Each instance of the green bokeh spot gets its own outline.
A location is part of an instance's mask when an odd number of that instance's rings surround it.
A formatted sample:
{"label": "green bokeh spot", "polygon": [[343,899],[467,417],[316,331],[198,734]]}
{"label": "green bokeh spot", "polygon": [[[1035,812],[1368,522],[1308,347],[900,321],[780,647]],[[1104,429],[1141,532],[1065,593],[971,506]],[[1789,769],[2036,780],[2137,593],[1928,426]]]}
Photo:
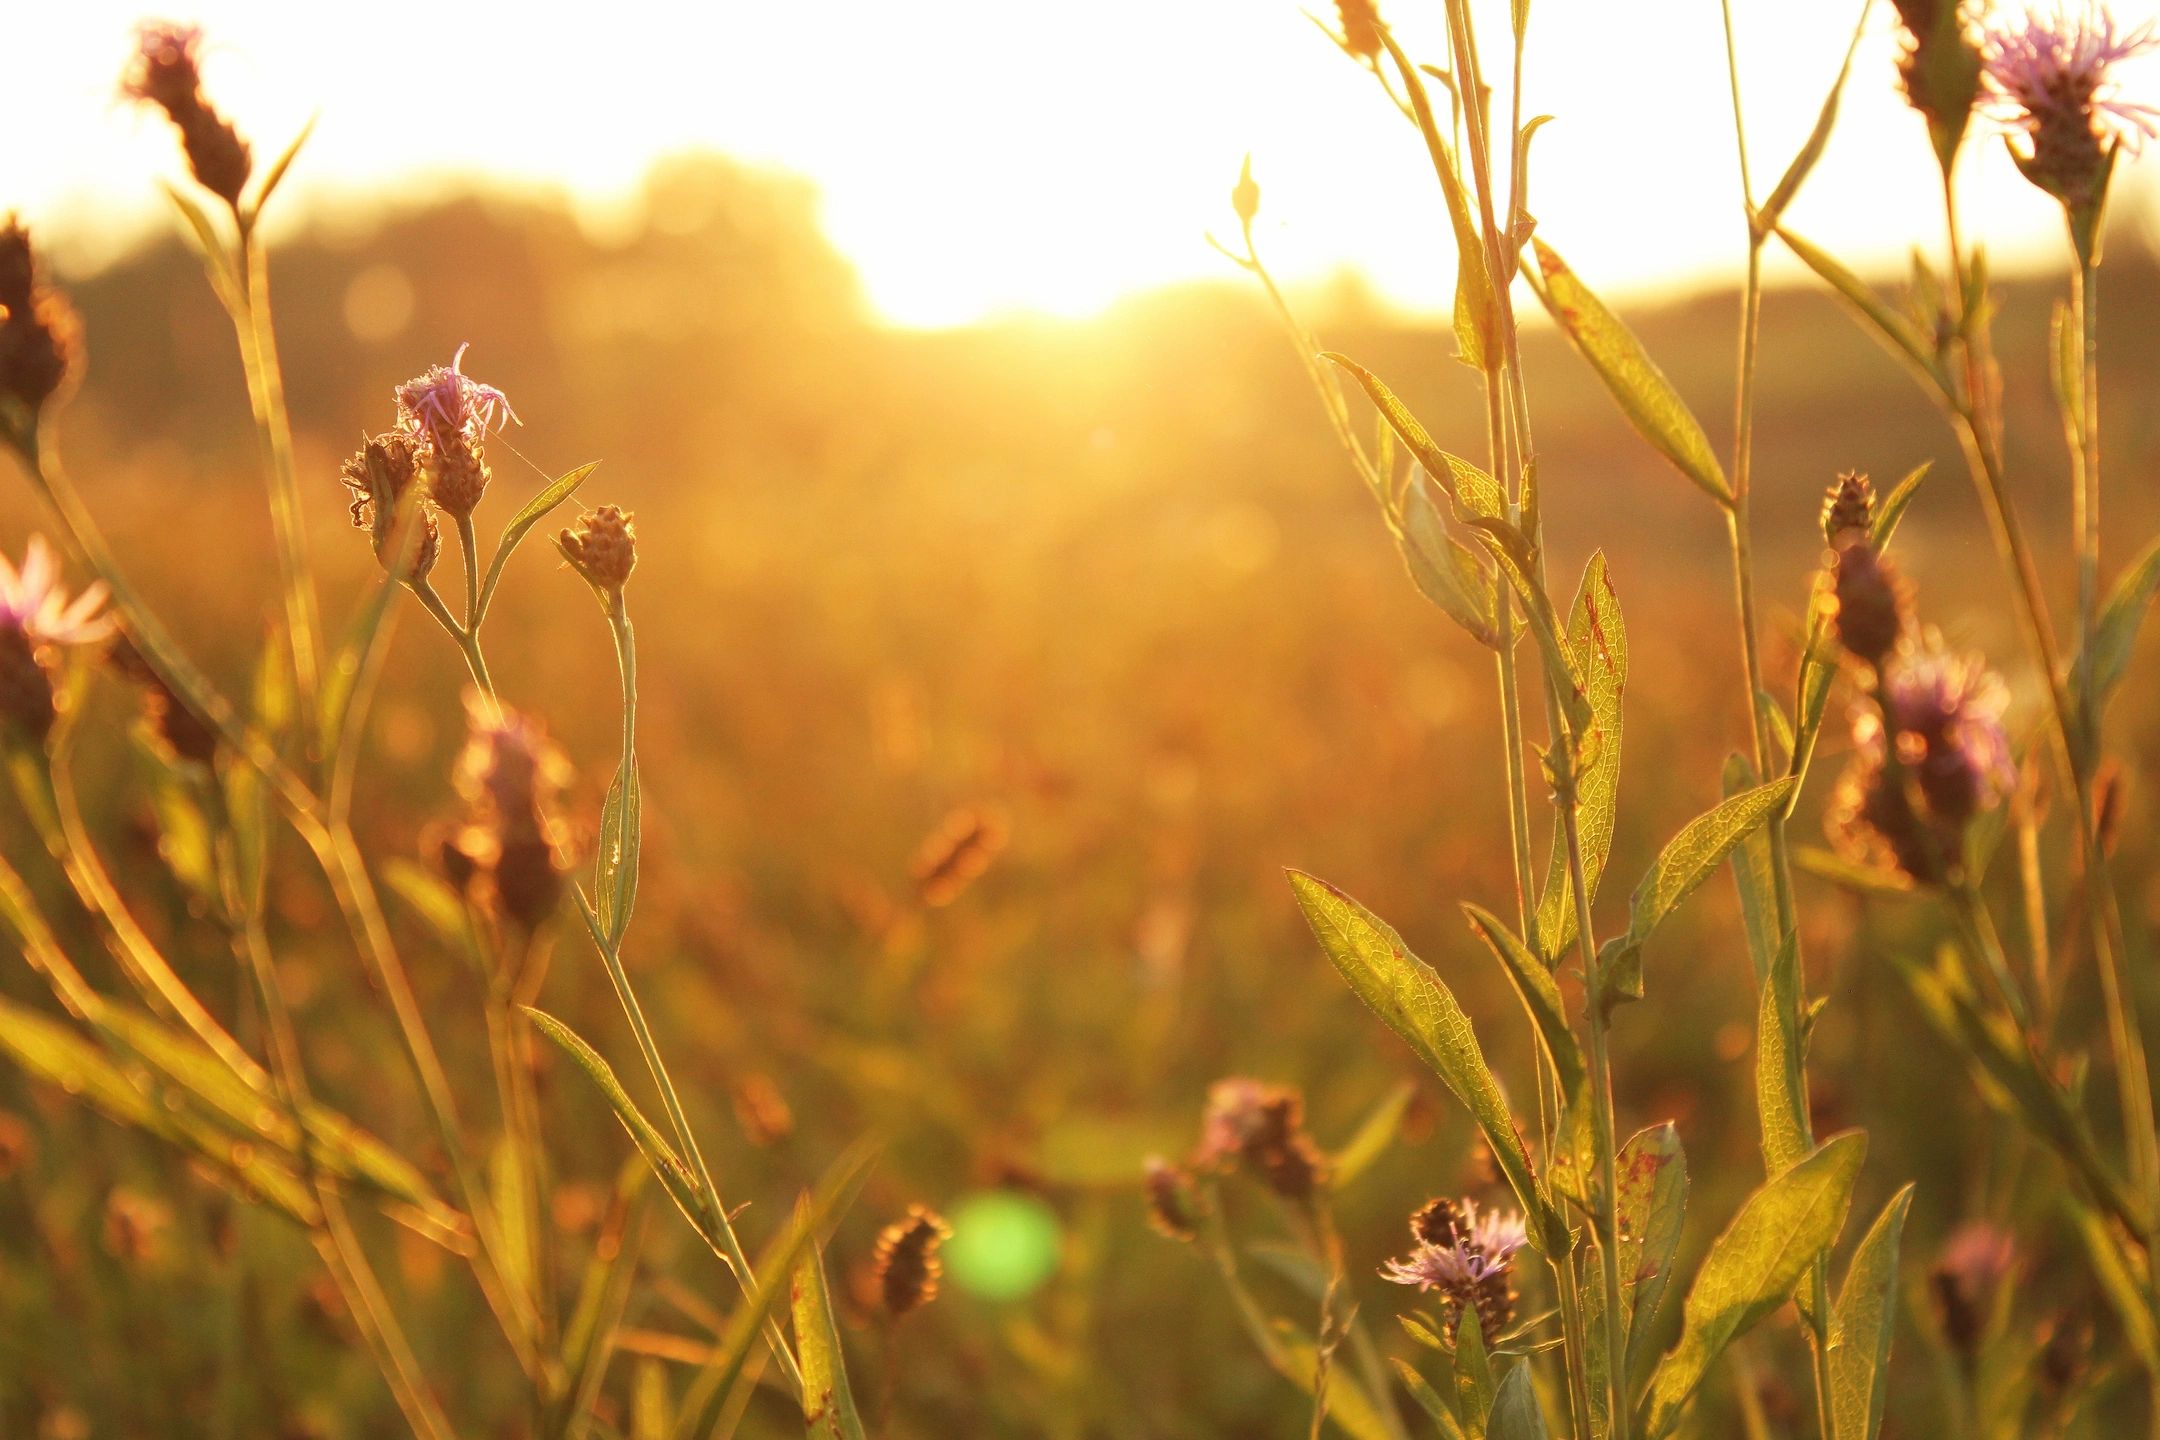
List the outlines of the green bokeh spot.
{"label": "green bokeh spot", "polygon": [[1061,1258],[1064,1231],[1053,1209],[1037,1197],[1012,1191],[980,1191],[960,1201],[949,1214],[953,1233],[943,1249],[947,1277],[955,1288],[994,1302],[1020,1300],[1037,1290],[1055,1273]]}

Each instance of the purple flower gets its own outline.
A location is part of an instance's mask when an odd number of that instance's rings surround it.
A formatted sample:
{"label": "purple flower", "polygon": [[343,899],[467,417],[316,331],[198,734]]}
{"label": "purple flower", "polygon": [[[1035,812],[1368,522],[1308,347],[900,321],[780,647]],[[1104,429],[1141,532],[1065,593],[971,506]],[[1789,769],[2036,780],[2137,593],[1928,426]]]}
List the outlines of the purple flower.
{"label": "purple flower", "polygon": [[[1939,635],[1930,630],[1917,644],[1910,643],[1892,659],[1883,678],[1883,696],[1896,727],[1898,755],[1902,764],[1915,770],[1930,807],[1946,820],[1960,824],[1981,809],[1992,808],[2015,782],[2015,764],[2002,717],[2008,703],[2008,690],[1979,656],[1945,651]],[[1881,757],[1882,723],[1876,711],[1866,709],[1855,720],[1855,739],[1866,756]]]}
{"label": "purple flower", "polygon": [[1480,1214],[1473,1201],[1459,1202],[1462,1219],[1447,1242],[1426,1241],[1418,1245],[1406,1259],[1391,1259],[1381,1273],[1387,1280],[1428,1290],[1438,1289],[1452,1293],[1467,1291],[1508,1270],[1513,1254],[1527,1243],[1526,1225],[1520,1213],[1492,1210]]}
{"label": "purple flower", "polygon": [[200,82],[198,54],[203,34],[199,26],[147,21],[136,25],[137,53],[122,79],[122,94],[128,99],[155,103],[168,110],[195,103]]}
{"label": "purple flower", "polygon": [[33,645],[75,646],[96,643],[111,634],[115,626],[111,616],[99,614],[107,593],[103,582],[94,583],[70,601],[61,585],[57,564],[43,536],[32,536],[19,569],[0,554],[0,626],[17,632]]}
{"label": "purple flower", "polygon": [[470,343],[460,346],[450,367],[433,366],[424,374],[395,388],[400,427],[417,438],[425,436],[437,450],[475,447],[489,430],[499,430],[518,418],[502,390],[475,381],[463,374],[460,365]]}
{"label": "purple flower", "polygon": [[2103,4],[2090,0],[2073,10],[2066,0],[2059,0],[2051,14],[2028,8],[2022,19],[1990,30],[1984,45],[1985,77],[1996,118],[2012,131],[2036,136],[2060,119],[2071,119],[2109,144],[2120,143],[2134,153],[2144,140],[2160,136],[2160,109],[2119,98],[2111,70],[2122,61],[2160,44],[2151,21],[2123,33]]}

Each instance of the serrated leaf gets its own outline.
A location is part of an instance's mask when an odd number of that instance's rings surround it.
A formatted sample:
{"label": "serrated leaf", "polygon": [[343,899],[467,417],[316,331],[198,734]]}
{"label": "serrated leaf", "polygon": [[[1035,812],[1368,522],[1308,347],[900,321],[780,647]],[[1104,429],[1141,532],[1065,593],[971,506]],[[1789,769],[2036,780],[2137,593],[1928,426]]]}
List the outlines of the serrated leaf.
{"label": "serrated leaf", "polygon": [[1649,1440],[1671,1433],[1715,1360],[1731,1342],[1783,1303],[1818,1254],[1831,1245],[1842,1227],[1866,1147],[1864,1134],[1849,1132],[1826,1141],[1815,1153],[1767,1182],[1752,1195],[1710,1249],[1686,1298],[1681,1338],[1653,1372],[1639,1432]]}
{"label": "serrated leaf", "polygon": [[1699,421],[1632,332],[1578,278],[1555,251],[1541,241],[1532,242],[1544,283],[1535,289],[1551,315],[1597,373],[1637,433],[1722,506],[1732,506],[1732,492]]}
{"label": "serrated leaf", "polygon": [[1881,1426],[1888,1376],[1888,1363],[1897,1309],[1898,1256],[1900,1237],[1915,1188],[1910,1183],[1893,1195],[1852,1256],[1831,1318],[1827,1353],[1836,1440],[1874,1440]]}
{"label": "serrated leaf", "polygon": [[1391,928],[1341,891],[1308,874],[1291,870],[1289,878],[1302,910],[1325,952],[1355,993],[1419,1055],[1471,1114],[1529,1220],[1532,1237],[1546,1255],[1565,1254],[1569,1241],[1566,1229],[1544,1199],[1499,1086],[1485,1062],[1469,1020],[1452,993],[1431,968],[1415,957]]}
{"label": "serrated leaf", "polygon": [[1472,930],[1498,959],[1530,1016],[1555,1067],[1561,1094],[1570,1096],[1579,1090],[1587,1072],[1578,1045],[1567,1020],[1563,998],[1552,972],[1497,917],[1473,903],[1461,905]]}
{"label": "serrated leaf", "polygon": [[1861,15],[1839,71],[1806,141],[1754,218],[1753,225],[1758,239],[1770,231],[1822,154],[1834,128],[1843,87],[1850,72],[1852,61],[1864,33],[1870,5],[1863,0]]}
{"label": "serrated leaf", "polygon": [[[1580,766],[1576,778],[1579,835],[1587,890],[1594,901],[1610,850],[1616,821],[1625,686],[1628,666],[1628,642],[1624,621],[1603,550],[1594,553],[1586,567],[1570,615],[1567,640],[1577,659],[1589,705],[1590,733],[1586,738],[1589,760]],[[1543,891],[1537,909],[1538,944],[1548,964],[1556,964],[1576,938],[1577,920],[1564,832],[1556,825]]]}
{"label": "serrated leaf", "polygon": [[863,1440],[864,1433],[849,1383],[840,1336],[824,1273],[820,1248],[814,1241],[804,1249],[795,1269],[792,1291],[792,1313],[802,1379],[802,1400],[806,1431],[811,1440]]}
{"label": "serrated leaf", "polygon": [[719,1218],[711,1214],[689,1171],[657,1129],[651,1125],[619,1081],[609,1063],[568,1026],[551,1015],[531,1007],[522,1007],[535,1026],[575,1062],[601,1093],[677,1206],[707,1243],[721,1250]]}
{"label": "serrated leaf", "polygon": [[551,482],[516,512],[503,530],[489,564],[479,597],[479,612],[484,616],[509,558],[530,530],[549,513],[570,499],[591,475],[600,462],[595,460],[573,468]]}
{"label": "serrated leaf", "polygon": [[1494,1397],[1486,1433],[1490,1440],[1547,1440],[1548,1431],[1543,1413],[1531,1382],[1531,1367],[1526,1360],[1514,1365],[1500,1382]]}
{"label": "serrated leaf", "polygon": [[1605,987],[1620,998],[1641,998],[1640,949],[1682,900],[1714,872],[1734,847],[1784,805],[1797,783],[1789,776],[1734,795],[1689,823],[1666,845],[1632,895],[1629,931],[1603,947],[1600,968]]}
{"label": "serrated leaf", "polygon": [[1759,991],[1756,1068],[1756,1096],[1766,1174],[1777,1175],[1806,1156],[1811,1146],[1810,1125],[1799,1069],[1803,1042],[1798,1030],[1798,952],[1796,932],[1788,932],[1779,946],[1767,977]]}

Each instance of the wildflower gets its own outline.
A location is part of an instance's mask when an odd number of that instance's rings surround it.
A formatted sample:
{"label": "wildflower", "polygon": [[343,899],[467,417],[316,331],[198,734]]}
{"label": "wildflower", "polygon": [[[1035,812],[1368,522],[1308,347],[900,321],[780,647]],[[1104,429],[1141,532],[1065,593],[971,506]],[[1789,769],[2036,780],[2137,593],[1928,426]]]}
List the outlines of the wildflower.
{"label": "wildflower", "polygon": [[1197,1218],[1188,1178],[1182,1170],[1158,1156],[1150,1156],[1145,1163],[1144,1184],[1149,1222],[1158,1232],[1171,1239],[1187,1243],[1197,1235]]}
{"label": "wildflower", "polygon": [[951,904],[985,871],[1007,843],[1008,829],[1004,816],[990,807],[965,806],[950,813],[921,844],[911,870],[922,902],[934,908]]}
{"label": "wildflower", "polygon": [[466,377],[460,368],[467,345],[461,345],[450,367],[437,366],[395,388],[400,429],[410,438],[436,504],[454,518],[468,517],[477,506],[491,477],[482,449],[486,434],[518,419],[504,392]]}
{"label": "wildflower", "polygon": [[1239,1077],[1220,1080],[1211,1087],[1203,1117],[1203,1139],[1191,1162],[1198,1169],[1222,1169],[1242,1162],[1279,1194],[1288,1200],[1307,1200],[1325,1180],[1326,1161],[1303,1128],[1302,1097],[1293,1089]]}
{"label": "wildflower", "polygon": [[57,714],[52,673],[63,650],[100,643],[113,631],[112,618],[99,613],[107,594],[102,582],[94,583],[71,601],[61,585],[57,563],[42,536],[32,536],[19,569],[0,556],[0,718],[41,743],[49,732]]}
{"label": "wildflower", "polygon": [[636,563],[634,515],[611,504],[582,514],[575,526],[560,531],[556,542],[566,561],[592,586],[606,594],[620,593]]}
{"label": "wildflower", "polygon": [[1348,53],[1365,60],[1374,60],[1382,49],[1380,34],[1381,21],[1373,0],[1337,0],[1336,8],[1342,31],[1341,44]]}
{"label": "wildflower", "polygon": [[79,349],[79,323],[64,297],[40,283],[38,262],[29,237],[17,218],[10,215],[0,226],[0,402],[11,401],[23,411],[25,437],[48,401],[61,391],[73,373]]}
{"label": "wildflower", "polygon": [[560,792],[569,780],[569,765],[536,721],[471,691],[467,698],[469,737],[456,765],[454,784],[467,806],[467,823],[451,837],[464,887],[489,908],[532,932],[552,915],[562,894],[562,876],[567,866],[562,850],[563,827],[557,813]]}
{"label": "wildflower", "polygon": [[1985,1332],[1998,1288],[2014,1266],[2017,1256],[2016,1246],[2010,1234],[1985,1221],[1971,1221],[1955,1230],[1928,1273],[1929,1292],[1944,1338],[1968,1365],[1974,1360]]}
{"label": "wildflower", "polygon": [[1861,472],[1843,472],[1826,492],[1822,512],[1822,524],[1826,542],[1836,548],[1850,534],[1871,535],[1874,513],[1875,495],[1870,476]]}
{"label": "wildflower", "polygon": [[[351,494],[349,510],[354,528],[369,531],[375,555],[387,570],[397,558],[393,553],[396,521],[402,504],[419,472],[412,439],[399,430],[374,436],[340,466],[340,479]],[[423,497],[416,518],[421,527],[418,545],[411,559],[407,582],[415,584],[429,573],[439,555],[440,538],[437,518]]]}
{"label": "wildflower", "polygon": [[905,1217],[885,1227],[876,1241],[873,1270],[884,1309],[896,1318],[936,1299],[943,1268],[939,1250],[952,1231],[943,1219],[925,1206],[912,1206]]}
{"label": "wildflower", "polygon": [[2123,33],[2104,6],[2089,0],[2073,10],[2066,0],[2058,0],[2051,13],[2028,9],[2021,20],[1994,27],[1984,40],[1985,79],[1991,114],[2007,131],[2014,159],[2030,181],[2063,203],[2075,226],[2095,222],[2117,149],[2138,150],[2143,141],[2160,134],[2160,110],[2120,98],[2112,71],[2120,62],[2160,44],[2151,23]]}
{"label": "wildflower", "polygon": [[[1878,707],[1855,710],[1856,759],[1841,781],[1831,809],[1832,831],[1845,853],[1865,863],[1889,864],[1920,884],[1938,884],[1950,879],[1961,861],[1965,829],[1979,813],[1999,803],[2016,779],[2010,747],[2002,722],[2008,691],[1979,657],[1945,652],[1939,636],[1930,631],[1916,643],[1910,638],[1888,664],[1879,681]],[[1883,713],[1891,718],[1893,751],[1885,748]]]}
{"label": "wildflower", "polygon": [[1906,629],[1907,589],[1889,560],[1878,552],[1864,532],[1844,529],[1831,559],[1831,587],[1826,601],[1831,627],[1840,644],[1855,657],[1879,669]]}
{"label": "wildflower", "polygon": [[202,92],[198,56],[202,36],[199,27],[147,21],[136,27],[137,51],[122,80],[122,94],[127,98],[161,107],[178,131],[195,180],[238,210],[240,195],[252,170],[251,148],[230,123],[221,117]]}
{"label": "wildflower", "polygon": [[1416,1246],[1406,1259],[1390,1260],[1380,1273],[1389,1281],[1441,1293],[1453,1320],[1465,1305],[1475,1311],[1487,1342],[1497,1337],[1513,1319],[1516,1301],[1511,1259],[1527,1242],[1525,1222],[1519,1213],[1493,1210],[1480,1213],[1474,1201],[1443,1198],[1432,1200],[1411,1215],[1410,1226]]}
{"label": "wildflower", "polygon": [[1909,104],[1926,120],[1940,166],[1948,173],[1980,95],[1982,58],[1964,18],[1965,0],[1892,0],[1905,33],[1905,46],[1899,62],[1899,72]]}

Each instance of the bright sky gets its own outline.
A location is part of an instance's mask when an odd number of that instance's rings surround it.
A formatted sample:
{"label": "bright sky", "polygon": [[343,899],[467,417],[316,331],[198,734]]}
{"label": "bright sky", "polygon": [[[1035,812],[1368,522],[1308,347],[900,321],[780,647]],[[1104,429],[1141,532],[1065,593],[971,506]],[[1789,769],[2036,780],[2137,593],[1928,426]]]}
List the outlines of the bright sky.
{"label": "bright sky", "polygon": [[[1228,271],[1201,236],[1235,231],[1226,194],[1248,149],[1264,191],[1261,238],[1272,263],[1294,281],[1359,267],[1391,299],[1420,311],[1445,308],[1452,271],[1442,213],[1416,139],[1367,77],[1325,42],[1291,0],[716,0],[613,0],[601,5],[202,0],[169,12],[207,28],[211,90],[267,156],[315,109],[322,123],[289,186],[319,201],[385,183],[436,185],[465,175],[567,184],[596,227],[618,222],[637,175],[655,155],[702,145],[809,175],[823,191],[827,226],[893,323],[940,327],[1016,310],[1085,315],[1139,288]],[[1525,113],[1557,116],[1535,139],[1531,203],[1543,234],[1599,289],[1621,297],[1730,279],[1743,246],[1717,0],[1533,0]],[[180,164],[168,129],[113,99],[142,0],[70,0],[15,7],[0,119],[0,201],[90,251],[115,248],[163,219],[154,181]],[[1891,6],[1877,0],[1833,147],[1790,216],[1795,227],[1864,265],[1902,265],[1911,244],[1939,237],[1932,165],[1919,124],[1894,90]],[[1859,0],[1736,0],[1757,185],[1767,190],[1811,126],[1859,10]],[[2005,266],[2057,260],[2059,217],[1990,141],[1966,158],[1970,224]],[[1413,56],[1444,59],[1440,0],[1382,0]],[[1506,3],[1481,0],[1488,71],[1504,72]],[[2160,101],[2160,63],[2148,56],[2124,71],[2133,88]],[[2131,23],[2160,17],[2160,0],[2118,0],[2116,14]],[[2129,167],[2126,189],[2150,192],[2160,165]]]}

